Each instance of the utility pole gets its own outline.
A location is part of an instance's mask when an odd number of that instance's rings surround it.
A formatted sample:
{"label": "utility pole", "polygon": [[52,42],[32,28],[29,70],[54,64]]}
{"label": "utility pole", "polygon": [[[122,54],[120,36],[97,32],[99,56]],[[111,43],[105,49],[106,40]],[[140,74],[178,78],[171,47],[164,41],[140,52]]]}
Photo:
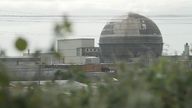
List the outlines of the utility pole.
{"label": "utility pole", "polygon": [[40,87],[40,81],[41,75],[40,77],[41,69],[41,63],[39,64],[38,77],[38,83]]}

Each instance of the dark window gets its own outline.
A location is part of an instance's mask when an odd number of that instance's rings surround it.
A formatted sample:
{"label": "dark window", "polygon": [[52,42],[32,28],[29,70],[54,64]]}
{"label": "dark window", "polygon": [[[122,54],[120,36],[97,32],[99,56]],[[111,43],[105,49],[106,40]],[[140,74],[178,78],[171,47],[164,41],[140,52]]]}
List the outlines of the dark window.
{"label": "dark window", "polygon": [[17,65],[19,65],[19,60],[17,60]]}

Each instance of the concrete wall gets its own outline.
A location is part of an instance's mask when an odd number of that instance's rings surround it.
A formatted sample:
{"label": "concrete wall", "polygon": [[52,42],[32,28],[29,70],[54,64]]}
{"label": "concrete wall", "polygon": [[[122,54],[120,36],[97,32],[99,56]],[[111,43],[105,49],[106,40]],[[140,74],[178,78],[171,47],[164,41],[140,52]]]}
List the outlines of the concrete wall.
{"label": "concrete wall", "polygon": [[25,57],[39,57],[41,62],[41,64],[47,65],[58,64],[64,64],[64,57],[60,56],[62,57],[58,57],[57,58],[56,53],[52,52],[48,53],[40,53],[36,56],[34,56],[35,54],[36,53],[31,53],[27,54],[29,53],[24,53],[23,56]]}
{"label": "concrete wall", "polygon": [[11,80],[32,80],[36,79],[37,75],[37,72],[39,72],[39,68],[40,58],[0,58],[0,62],[3,64],[4,64],[8,71],[7,74],[10,76]]}
{"label": "concrete wall", "polygon": [[54,78],[56,72],[59,70],[63,72],[64,72],[68,71],[71,67],[76,66],[80,66],[78,65],[68,65],[64,64],[60,65],[53,65],[47,64],[49,65],[43,64],[41,63],[40,58],[28,57],[22,57],[18,58],[0,58],[0,63],[1,63],[6,66],[7,72],[6,74],[10,77],[10,80],[15,81],[24,81],[41,80],[50,80]]}

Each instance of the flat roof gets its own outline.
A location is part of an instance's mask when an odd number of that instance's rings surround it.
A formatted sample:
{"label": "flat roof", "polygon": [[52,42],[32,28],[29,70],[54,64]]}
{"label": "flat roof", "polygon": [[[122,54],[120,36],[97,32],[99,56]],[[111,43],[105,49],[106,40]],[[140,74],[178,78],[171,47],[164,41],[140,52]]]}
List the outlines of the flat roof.
{"label": "flat roof", "polygon": [[0,61],[2,61],[6,60],[7,62],[7,60],[11,61],[16,60],[21,60],[26,61],[26,60],[30,61],[28,60],[33,61],[38,61],[36,60],[40,61],[40,58],[38,57],[0,57]]}
{"label": "flat roof", "polygon": [[65,40],[94,40],[94,38],[75,38],[71,39],[58,39],[58,41],[62,40],[60,41]]}

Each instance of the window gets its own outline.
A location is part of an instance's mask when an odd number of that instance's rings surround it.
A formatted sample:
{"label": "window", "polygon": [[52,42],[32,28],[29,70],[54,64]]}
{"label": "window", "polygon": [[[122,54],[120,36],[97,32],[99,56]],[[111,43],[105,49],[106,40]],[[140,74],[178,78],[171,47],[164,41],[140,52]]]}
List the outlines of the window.
{"label": "window", "polygon": [[19,60],[17,60],[17,65],[19,65]]}
{"label": "window", "polygon": [[77,48],[76,53],[77,56],[81,56],[81,49],[79,48]]}

